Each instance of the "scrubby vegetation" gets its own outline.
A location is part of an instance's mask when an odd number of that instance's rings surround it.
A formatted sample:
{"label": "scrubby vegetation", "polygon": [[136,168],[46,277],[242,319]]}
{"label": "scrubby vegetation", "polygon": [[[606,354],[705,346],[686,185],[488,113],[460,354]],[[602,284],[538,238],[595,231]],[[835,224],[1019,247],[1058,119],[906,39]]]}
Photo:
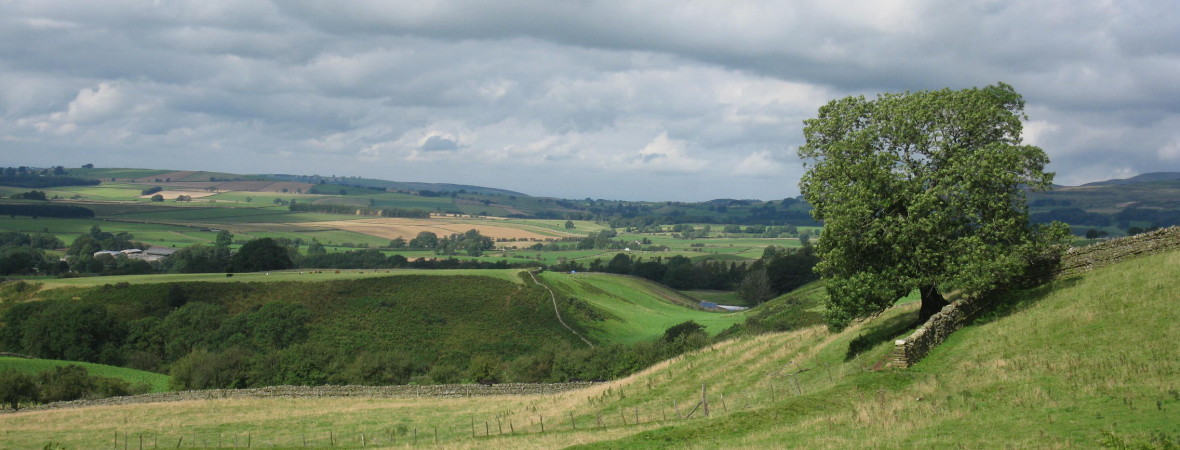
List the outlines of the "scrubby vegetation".
{"label": "scrubby vegetation", "polygon": [[[482,380],[539,382],[617,378],[710,342],[705,332],[686,332],[660,339],[661,328],[644,337],[597,335],[598,345],[590,348],[558,323],[547,291],[536,285],[478,276],[397,275],[377,278],[317,282],[116,284],[84,288],[61,288],[40,292],[41,301],[0,304],[0,350],[38,357],[103,363],[172,374],[175,389],[234,388],[276,385],[447,383]],[[559,306],[571,326],[582,328],[598,310],[560,301]],[[664,328],[680,323],[666,320]],[[696,313],[698,318],[717,313]]]}
{"label": "scrubby vegetation", "polygon": [[5,407],[15,410],[30,404],[45,403],[83,399],[94,399],[130,395],[149,392],[152,387],[146,384],[132,384],[120,378],[95,375],[90,374],[87,368],[77,365],[62,365],[33,374],[11,368],[0,370],[0,401]]}

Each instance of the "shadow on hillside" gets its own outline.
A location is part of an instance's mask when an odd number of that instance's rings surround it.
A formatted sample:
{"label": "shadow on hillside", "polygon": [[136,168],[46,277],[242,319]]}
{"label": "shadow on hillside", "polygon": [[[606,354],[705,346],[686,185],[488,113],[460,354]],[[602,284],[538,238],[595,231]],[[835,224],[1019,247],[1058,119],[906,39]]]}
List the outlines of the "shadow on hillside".
{"label": "shadow on hillside", "polygon": [[918,317],[918,311],[916,311],[899,315],[883,321],[876,322],[866,326],[864,331],[850,342],[845,357],[845,362],[883,342],[890,341],[914,327]]}
{"label": "shadow on hillside", "polygon": [[999,296],[970,323],[974,325],[980,325],[989,323],[1009,316],[1024,310],[1034,305],[1055,291],[1075,286],[1081,281],[1080,277],[1073,277],[1059,280],[1028,289],[1010,291]]}

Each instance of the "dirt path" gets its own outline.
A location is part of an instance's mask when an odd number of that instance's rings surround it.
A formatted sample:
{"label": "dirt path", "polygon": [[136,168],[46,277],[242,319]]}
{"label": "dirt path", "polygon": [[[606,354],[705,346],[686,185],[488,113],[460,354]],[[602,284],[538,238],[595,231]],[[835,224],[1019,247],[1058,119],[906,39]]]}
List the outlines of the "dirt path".
{"label": "dirt path", "polygon": [[556,316],[560,323],[572,333],[586,343],[589,347],[593,348],[594,346],[591,342],[565,323],[558,308],[555,295],[551,288],[539,282],[536,278],[532,271],[528,272],[534,283],[544,288],[549,292],[555,311]]}

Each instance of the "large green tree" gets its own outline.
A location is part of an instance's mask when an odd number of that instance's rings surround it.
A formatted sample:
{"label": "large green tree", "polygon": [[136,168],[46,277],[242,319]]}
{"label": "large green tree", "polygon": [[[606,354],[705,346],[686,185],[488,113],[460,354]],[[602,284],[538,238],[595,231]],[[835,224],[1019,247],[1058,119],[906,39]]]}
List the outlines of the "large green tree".
{"label": "large green tree", "polygon": [[1041,148],[1022,144],[1023,97],[1010,86],[1002,83],[981,88],[882,94],[872,101],[861,96],[834,100],[819,109],[818,117],[804,121],[805,144],[798,151],[807,171],[799,184],[817,219],[825,225],[816,250],[821,260],[815,269],[827,280],[829,324],[839,329],[853,319],[876,314],[916,289],[923,300],[920,315],[923,321],[947,304],[943,293],[957,291],[968,295],[982,293],[1022,275],[1034,257],[1064,235],[1059,225],[1042,229],[1029,224],[1025,191],[1049,189],[1054,175],[1043,170],[1049,159]]}
{"label": "large green tree", "polygon": [[231,259],[232,268],[239,272],[252,272],[288,269],[293,266],[288,250],[273,239],[269,238],[258,238],[250,241],[243,245]]}

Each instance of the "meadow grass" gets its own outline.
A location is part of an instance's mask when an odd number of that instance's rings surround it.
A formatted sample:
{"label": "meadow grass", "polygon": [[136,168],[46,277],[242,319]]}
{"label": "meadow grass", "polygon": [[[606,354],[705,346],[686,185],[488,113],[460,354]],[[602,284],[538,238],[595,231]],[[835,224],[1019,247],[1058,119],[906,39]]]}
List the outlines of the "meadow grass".
{"label": "meadow grass", "polygon": [[279,199],[289,201],[294,199],[301,203],[314,201],[326,198],[332,198],[329,196],[304,193],[302,194],[292,192],[288,193],[274,192],[240,191],[230,191],[228,192],[222,192],[209,196],[200,198],[203,200],[213,200],[217,202],[232,202],[261,207],[270,205],[274,205],[274,200]]}
{"label": "meadow grass", "polygon": [[662,336],[665,330],[674,325],[691,320],[703,325],[710,334],[715,334],[745,319],[744,313],[724,313],[693,309],[697,300],[652,282],[637,278],[604,274],[569,274],[546,272],[540,277],[556,291],[560,301],[573,297],[585,302],[606,313],[605,321],[582,323],[590,329],[591,336],[602,341],[629,343],[651,340]]}
{"label": "meadow grass", "polygon": [[688,291],[681,291],[685,294],[694,298],[723,305],[732,305],[743,306],[747,305],[747,301],[739,296],[737,292],[733,291],[697,290],[690,290]]}
{"label": "meadow grass", "polygon": [[67,245],[73,242],[78,236],[89,233],[92,226],[98,226],[105,232],[116,233],[125,232],[133,234],[133,240],[164,246],[186,246],[194,243],[211,242],[216,236],[216,232],[202,232],[191,226],[140,223],[134,222],[107,221],[95,219],[69,219],[18,217],[14,218],[0,217],[0,230],[34,233],[45,232],[55,235]]}
{"label": "meadow grass", "polygon": [[13,370],[20,372],[33,374],[49,370],[55,367],[70,365],[75,365],[83,367],[92,375],[122,379],[133,385],[145,384],[151,387],[151,392],[163,392],[169,389],[169,376],[162,374],[94,363],[27,358],[0,356],[0,371]]}

